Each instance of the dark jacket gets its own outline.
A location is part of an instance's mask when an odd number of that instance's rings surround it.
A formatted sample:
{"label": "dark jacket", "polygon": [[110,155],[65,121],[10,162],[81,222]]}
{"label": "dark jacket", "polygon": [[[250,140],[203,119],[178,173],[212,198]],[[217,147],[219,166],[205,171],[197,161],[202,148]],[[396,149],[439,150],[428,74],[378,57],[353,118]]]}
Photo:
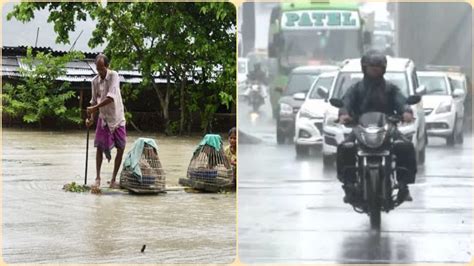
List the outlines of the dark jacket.
{"label": "dark jacket", "polygon": [[365,113],[370,112],[381,112],[390,115],[396,114],[401,115],[405,112],[411,112],[411,108],[406,103],[407,98],[403,95],[398,87],[382,78],[378,81],[374,81],[364,78],[363,80],[356,83],[349,88],[342,99],[344,107],[339,110],[339,114],[349,114],[351,117],[356,118]]}
{"label": "dark jacket", "polygon": [[266,73],[264,71],[260,70],[255,70],[251,72],[247,75],[249,81],[255,81],[260,82],[264,84],[267,84],[266,77]]}

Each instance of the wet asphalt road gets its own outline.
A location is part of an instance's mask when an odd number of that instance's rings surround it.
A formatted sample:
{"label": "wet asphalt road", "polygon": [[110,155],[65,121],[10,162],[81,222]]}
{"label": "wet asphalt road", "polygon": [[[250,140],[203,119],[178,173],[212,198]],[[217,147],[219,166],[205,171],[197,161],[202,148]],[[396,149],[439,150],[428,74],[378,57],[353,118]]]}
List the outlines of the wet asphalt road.
{"label": "wet asphalt road", "polygon": [[464,263],[471,261],[472,219],[472,137],[466,135],[464,144],[450,148],[446,147],[444,139],[431,138],[426,155],[426,164],[420,167],[416,183],[410,187],[414,202],[403,204],[392,212],[382,214],[382,229],[380,233],[371,231],[368,215],[355,213],[350,205],[342,203],[343,192],[335,176],[335,169],[323,169],[322,159],[318,154],[304,159],[297,159],[293,144],[277,145],[275,135],[275,124],[271,118],[269,105],[264,106],[258,115],[250,112],[246,104],[239,104],[239,129],[263,140],[260,144],[239,144],[239,182],[238,199],[239,255],[241,261],[245,263],[427,263],[439,262]]}

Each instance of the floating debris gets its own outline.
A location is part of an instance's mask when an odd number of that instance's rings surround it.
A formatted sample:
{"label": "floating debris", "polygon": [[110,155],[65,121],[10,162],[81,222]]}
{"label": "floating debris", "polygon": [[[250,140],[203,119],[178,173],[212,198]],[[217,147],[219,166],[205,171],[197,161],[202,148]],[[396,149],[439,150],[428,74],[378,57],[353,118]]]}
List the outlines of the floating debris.
{"label": "floating debris", "polygon": [[87,192],[91,190],[91,189],[89,186],[85,185],[79,185],[74,182],[73,182],[69,184],[65,184],[63,187],[63,191],[64,190],[67,192],[80,192],[78,193]]}

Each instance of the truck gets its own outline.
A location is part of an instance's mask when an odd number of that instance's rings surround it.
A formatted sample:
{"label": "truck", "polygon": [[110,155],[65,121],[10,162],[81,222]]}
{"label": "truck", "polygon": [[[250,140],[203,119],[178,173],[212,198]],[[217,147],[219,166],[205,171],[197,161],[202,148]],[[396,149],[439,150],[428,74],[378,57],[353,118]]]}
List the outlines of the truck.
{"label": "truck", "polygon": [[277,119],[279,106],[278,102],[288,82],[288,75],[294,67],[305,65],[326,65],[337,64],[345,59],[360,57],[370,46],[372,33],[366,30],[367,26],[359,11],[359,4],[331,0],[325,3],[311,1],[285,2],[274,7],[271,11],[268,44],[268,58],[273,58],[277,69],[269,88],[273,113],[273,117]]}

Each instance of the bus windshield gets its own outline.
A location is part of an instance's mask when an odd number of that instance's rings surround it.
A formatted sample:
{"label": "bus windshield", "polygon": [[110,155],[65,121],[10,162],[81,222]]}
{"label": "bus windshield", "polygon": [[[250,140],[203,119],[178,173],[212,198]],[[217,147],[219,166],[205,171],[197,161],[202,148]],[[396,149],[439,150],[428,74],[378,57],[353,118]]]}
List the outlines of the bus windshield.
{"label": "bus windshield", "polygon": [[306,64],[311,61],[341,61],[348,58],[360,57],[361,51],[360,42],[361,44],[359,30],[349,29],[351,30],[305,30],[283,31],[282,36],[283,42],[280,56],[282,65],[291,66]]}

